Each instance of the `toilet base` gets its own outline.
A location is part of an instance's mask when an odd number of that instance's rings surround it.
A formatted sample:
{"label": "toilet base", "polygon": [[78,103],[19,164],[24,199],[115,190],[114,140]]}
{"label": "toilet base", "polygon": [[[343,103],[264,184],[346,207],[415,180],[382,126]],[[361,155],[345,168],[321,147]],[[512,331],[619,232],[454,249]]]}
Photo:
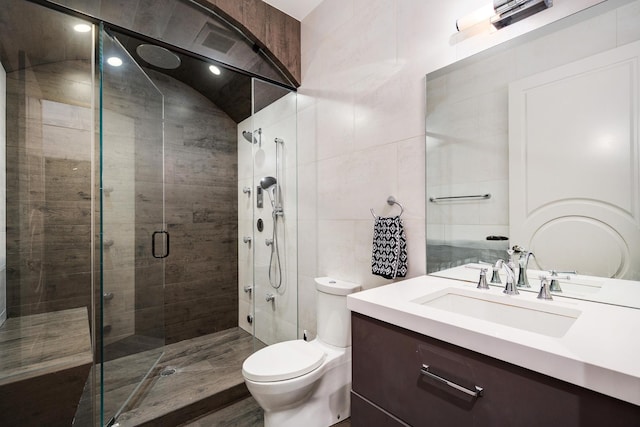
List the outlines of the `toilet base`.
{"label": "toilet base", "polygon": [[264,427],[327,427],[337,423],[350,416],[351,365],[351,358],[329,369],[323,376],[313,394],[301,405],[278,411],[264,411]]}

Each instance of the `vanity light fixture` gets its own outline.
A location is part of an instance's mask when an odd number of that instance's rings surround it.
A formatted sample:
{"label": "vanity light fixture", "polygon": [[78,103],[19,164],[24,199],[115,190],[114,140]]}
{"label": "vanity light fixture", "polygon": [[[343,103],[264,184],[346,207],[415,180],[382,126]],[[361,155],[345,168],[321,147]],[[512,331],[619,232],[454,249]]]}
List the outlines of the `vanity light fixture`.
{"label": "vanity light fixture", "polygon": [[463,31],[483,22],[488,22],[497,29],[510,25],[522,19],[526,18],[550,7],[553,5],[553,0],[493,0],[492,4],[489,4],[466,15],[456,21],[456,27],[458,31]]}
{"label": "vanity light fixture", "polygon": [[107,63],[112,66],[117,67],[121,66],[123,63],[122,59],[121,59],[118,57],[112,56],[114,57],[110,57],[107,59]]}
{"label": "vanity light fixture", "polygon": [[92,27],[91,26],[87,24],[81,23],[82,24],[78,24],[73,27],[76,32],[85,33],[91,31]]}
{"label": "vanity light fixture", "polygon": [[221,73],[221,69],[214,65],[210,65],[209,68],[210,72],[214,74],[215,75],[220,75]]}
{"label": "vanity light fixture", "polygon": [[490,3],[456,20],[456,29],[459,31],[463,31],[474,26],[483,22],[489,23],[491,18],[495,13],[494,9],[493,4]]}

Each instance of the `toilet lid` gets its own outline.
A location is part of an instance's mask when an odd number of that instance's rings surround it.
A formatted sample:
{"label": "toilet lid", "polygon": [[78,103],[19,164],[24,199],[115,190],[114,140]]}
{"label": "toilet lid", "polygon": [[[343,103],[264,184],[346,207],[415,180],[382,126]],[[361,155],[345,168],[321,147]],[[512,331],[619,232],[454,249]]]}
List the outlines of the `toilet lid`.
{"label": "toilet lid", "polygon": [[256,352],[247,358],[243,364],[243,376],[251,381],[262,382],[281,381],[301,376],[312,371],[320,366],[327,355],[321,350],[308,342],[301,340],[294,340],[279,343],[268,346]]}

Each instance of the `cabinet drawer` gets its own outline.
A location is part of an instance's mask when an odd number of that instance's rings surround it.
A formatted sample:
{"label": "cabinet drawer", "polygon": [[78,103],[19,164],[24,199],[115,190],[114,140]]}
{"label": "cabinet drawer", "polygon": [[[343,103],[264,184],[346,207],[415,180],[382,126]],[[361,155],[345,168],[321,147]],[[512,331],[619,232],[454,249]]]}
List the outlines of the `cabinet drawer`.
{"label": "cabinet drawer", "polygon": [[406,427],[406,424],[398,421],[367,401],[362,398],[358,395],[352,392],[351,395],[351,427]]}
{"label": "cabinet drawer", "polygon": [[[504,362],[354,313],[352,317],[353,351],[353,391],[412,426],[556,426],[560,427],[611,426],[640,426],[640,407]],[[473,392],[477,385],[483,389],[482,396],[474,397],[420,371],[427,364],[430,372]]]}

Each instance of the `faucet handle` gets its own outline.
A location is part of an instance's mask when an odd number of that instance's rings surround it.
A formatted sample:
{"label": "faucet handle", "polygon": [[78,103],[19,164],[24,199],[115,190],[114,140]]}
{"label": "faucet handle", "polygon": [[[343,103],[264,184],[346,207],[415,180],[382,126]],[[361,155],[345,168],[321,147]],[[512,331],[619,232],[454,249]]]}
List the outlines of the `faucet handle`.
{"label": "faucet handle", "polygon": [[[486,274],[488,270],[488,268],[486,268],[474,265],[465,265],[465,268],[471,269],[480,270],[480,275],[477,287],[477,289],[490,289],[487,283],[486,276]],[[480,261],[479,263],[482,264],[489,264]]]}
{"label": "faucet handle", "polygon": [[541,282],[540,285],[540,289],[539,293],[537,297],[538,299],[551,300],[553,299],[550,290],[549,282],[549,278],[545,275],[541,275],[540,278]]}
{"label": "faucet handle", "polygon": [[560,278],[570,280],[570,275],[564,276],[558,276],[557,273],[559,272],[552,271],[551,275],[541,274],[539,277],[541,281],[540,285],[540,289],[539,293],[537,297],[538,299],[553,300],[551,292],[553,290],[551,283],[555,281]]}
{"label": "faucet handle", "polygon": [[574,270],[570,271],[565,271],[549,270],[550,276],[551,274],[550,290],[554,292],[558,292],[561,293],[562,289],[557,279],[560,278],[557,274],[571,274],[575,275],[579,273],[578,272]]}
{"label": "faucet handle", "polygon": [[486,275],[486,274],[488,270],[487,268],[482,268],[480,272],[480,275],[479,280],[477,285],[477,289],[489,289],[489,285],[487,284]]}
{"label": "faucet handle", "polygon": [[[495,264],[484,261],[478,261],[478,264],[490,266],[492,267],[492,275],[489,283],[496,284],[502,284],[499,272],[502,267],[504,260],[498,259]],[[482,267],[468,267],[471,268],[482,269]]]}

